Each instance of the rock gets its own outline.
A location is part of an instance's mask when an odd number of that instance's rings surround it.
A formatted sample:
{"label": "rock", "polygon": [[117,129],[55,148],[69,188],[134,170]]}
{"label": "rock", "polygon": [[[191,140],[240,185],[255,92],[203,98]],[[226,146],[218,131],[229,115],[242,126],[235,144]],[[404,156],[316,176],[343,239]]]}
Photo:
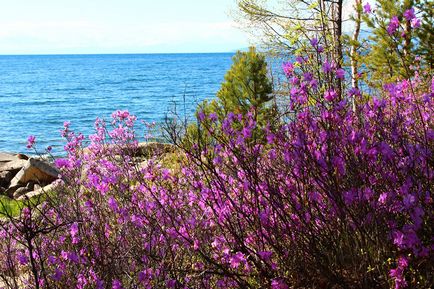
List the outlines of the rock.
{"label": "rock", "polygon": [[[42,194],[45,193],[52,191],[58,186],[57,182],[55,182],[41,188],[40,186],[39,189],[36,189],[18,197],[17,200],[23,200],[27,198],[31,198]],[[35,189],[36,187],[38,185],[35,185]]]}
{"label": "rock", "polygon": [[58,178],[59,172],[58,170],[47,163],[41,160],[33,158],[30,158],[27,162],[25,166],[19,171],[11,181],[10,186],[11,187],[15,186],[19,184],[25,184],[31,181],[38,183],[43,183],[47,184],[52,182]]}
{"label": "rock", "polygon": [[14,172],[10,171],[0,171],[0,186],[8,187],[10,182],[14,176],[15,174]]}
{"label": "rock", "polygon": [[27,183],[26,187],[29,191],[33,191],[34,189],[35,182],[34,184],[34,182],[30,182],[28,183]]}
{"label": "rock", "polygon": [[13,198],[16,199],[17,199],[22,196],[29,192],[29,189],[26,187],[19,187],[13,194]]}
{"label": "rock", "polygon": [[23,187],[20,185],[17,185],[13,186],[8,186],[10,187],[6,189],[3,194],[9,197],[10,198],[12,198],[15,192],[18,188]]}
{"label": "rock", "polygon": [[15,155],[6,153],[0,152],[0,163],[4,162],[8,162],[13,161],[18,159]]}
{"label": "rock", "polygon": [[17,154],[16,156],[18,159],[27,160],[30,158],[26,155],[22,154]]}
{"label": "rock", "polygon": [[26,165],[28,161],[23,159],[18,159],[7,162],[0,162],[0,171],[17,171],[19,170]]}

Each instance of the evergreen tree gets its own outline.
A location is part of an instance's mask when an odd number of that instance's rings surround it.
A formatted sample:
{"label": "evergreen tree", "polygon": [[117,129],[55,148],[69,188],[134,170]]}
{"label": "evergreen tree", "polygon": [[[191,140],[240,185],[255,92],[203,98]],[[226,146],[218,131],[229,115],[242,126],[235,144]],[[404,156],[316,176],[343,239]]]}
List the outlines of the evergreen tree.
{"label": "evergreen tree", "polygon": [[[410,69],[410,66],[416,63],[419,58],[422,68],[432,67],[432,58],[433,26],[432,13],[433,1],[407,0],[394,1],[384,0],[378,0],[375,12],[375,17],[365,16],[365,20],[372,33],[369,37],[371,43],[367,54],[364,60],[368,71],[367,80],[368,84],[375,87],[379,87],[385,83],[396,81],[398,79],[409,78],[413,76],[414,70]],[[413,12],[415,17],[410,17]]]}
{"label": "evergreen tree", "polygon": [[233,59],[233,64],[231,68],[225,75],[225,80],[217,94],[218,101],[213,105],[218,107],[217,113],[223,117],[230,112],[245,114],[252,108],[256,117],[264,115],[267,109],[264,105],[272,99],[272,84],[267,75],[267,65],[264,55],[257,53],[255,47],[250,47],[248,52],[237,52]]}

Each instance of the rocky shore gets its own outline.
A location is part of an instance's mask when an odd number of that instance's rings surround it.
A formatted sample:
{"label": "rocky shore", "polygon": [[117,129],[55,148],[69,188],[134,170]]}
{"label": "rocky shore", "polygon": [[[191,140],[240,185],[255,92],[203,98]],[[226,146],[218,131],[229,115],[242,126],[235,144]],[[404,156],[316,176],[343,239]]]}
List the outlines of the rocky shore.
{"label": "rocky shore", "polygon": [[[0,195],[4,195],[12,199],[20,200],[32,197],[51,190],[54,185],[53,183],[59,176],[59,170],[50,162],[42,158],[36,157],[32,157],[22,154],[16,154],[0,152]],[[159,143],[154,142],[150,143],[139,143],[137,150],[134,154],[135,160],[139,164],[144,163],[150,158],[155,157],[159,158],[168,153],[172,153],[177,150],[173,145],[165,143]],[[87,148],[82,153],[88,153]]]}
{"label": "rocky shore", "polygon": [[58,178],[59,172],[51,163],[41,158],[30,157],[23,154],[18,154],[4,153],[0,152],[0,195],[4,195],[10,198],[17,199],[22,199],[40,194],[49,189],[53,181],[54,181]]}

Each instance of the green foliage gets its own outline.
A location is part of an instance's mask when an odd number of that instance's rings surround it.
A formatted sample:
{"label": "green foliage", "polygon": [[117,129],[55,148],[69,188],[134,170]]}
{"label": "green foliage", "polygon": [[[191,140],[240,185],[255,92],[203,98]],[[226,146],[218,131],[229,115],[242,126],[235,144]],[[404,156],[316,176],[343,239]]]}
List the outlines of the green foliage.
{"label": "green foliage", "polygon": [[267,76],[267,66],[264,55],[257,53],[255,48],[251,47],[248,52],[237,52],[233,59],[233,64],[231,68],[225,75],[225,80],[222,84],[221,88],[217,94],[219,100],[218,104],[224,114],[230,112],[246,114],[252,106],[255,108],[257,115],[263,111],[265,103],[271,100],[272,85]]}
{"label": "green foliage", "polygon": [[6,196],[0,196],[0,219],[9,215],[13,216],[17,216],[20,212],[23,205],[21,201],[14,200],[9,198]]}
{"label": "green foliage", "polygon": [[434,55],[433,51],[434,47],[434,0],[415,0],[415,6],[420,12],[418,16],[421,20],[421,25],[415,32],[418,39],[419,44],[416,48],[416,54],[421,56],[425,63],[425,68],[431,71],[434,69]]}
{"label": "green foliage", "polygon": [[[264,55],[257,52],[254,47],[250,47],[248,52],[240,52],[239,50],[233,58],[233,63],[231,67],[225,75],[225,80],[217,94],[217,99],[210,101],[205,101],[198,106],[198,113],[209,115],[213,113],[217,115],[220,124],[230,113],[245,115],[251,111],[259,127],[264,127],[269,122],[274,122],[275,108],[268,103],[272,100],[272,84],[267,75],[267,64]],[[186,133],[183,141],[192,144],[211,145],[214,140],[207,138],[200,125],[206,125],[207,121],[203,121],[202,124],[190,124],[186,129]]]}
{"label": "green foliage", "polygon": [[[414,70],[410,69],[410,66],[416,63],[417,56],[420,56],[420,63],[422,70],[433,66],[432,48],[434,37],[432,31],[434,30],[432,17],[433,1],[407,0],[394,1],[384,0],[378,0],[375,12],[375,19],[365,15],[364,19],[370,29],[372,29],[372,35],[370,35],[371,44],[368,52],[363,61],[366,65],[368,69],[367,81],[370,86],[377,87],[381,86],[385,83],[390,83],[405,78],[411,78],[414,74]],[[422,26],[414,30],[411,26],[411,22],[405,19],[403,13],[412,7],[415,7],[417,17],[421,19]],[[400,24],[398,31],[390,35],[387,30],[390,20],[394,16],[398,17]]]}

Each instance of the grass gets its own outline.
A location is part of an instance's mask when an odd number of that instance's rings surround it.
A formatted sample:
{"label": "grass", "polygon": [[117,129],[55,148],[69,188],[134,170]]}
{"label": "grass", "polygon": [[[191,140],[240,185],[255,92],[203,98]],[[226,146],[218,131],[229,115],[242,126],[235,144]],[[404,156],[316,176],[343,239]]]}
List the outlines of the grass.
{"label": "grass", "polygon": [[0,219],[9,215],[13,216],[17,216],[21,213],[20,212],[24,205],[24,203],[25,202],[12,199],[6,196],[0,196]]}
{"label": "grass", "polygon": [[40,195],[38,195],[26,200],[15,200],[10,198],[6,196],[0,195],[0,219],[11,217],[9,216],[16,217],[20,215],[22,209],[27,206],[34,207],[41,203],[47,199],[47,193],[48,193],[50,197],[56,193],[50,191]]}

